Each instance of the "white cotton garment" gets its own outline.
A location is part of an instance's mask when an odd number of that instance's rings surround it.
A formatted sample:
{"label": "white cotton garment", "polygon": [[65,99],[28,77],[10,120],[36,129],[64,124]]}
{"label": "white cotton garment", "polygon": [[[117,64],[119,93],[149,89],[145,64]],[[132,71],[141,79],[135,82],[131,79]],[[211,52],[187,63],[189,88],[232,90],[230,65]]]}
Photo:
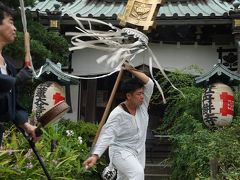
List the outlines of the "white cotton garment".
{"label": "white cotton garment", "polygon": [[7,75],[8,74],[7,71],[7,66],[5,62],[3,66],[0,66],[1,74],[3,74]]}
{"label": "white cotton garment", "polygon": [[115,152],[123,152],[122,155],[127,154],[124,152],[129,152],[132,155],[138,157],[139,161],[143,168],[145,167],[145,145],[147,129],[149,118],[148,111],[148,107],[149,103],[153,90],[154,85],[153,81],[149,77],[149,81],[145,84],[144,89],[144,101],[137,109],[135,116],[128,113],[121,107],[121,105],[117,106],[110,114],[107,121],[103,127],[97,142],[91,154],[96,154],[100,157],[109,146],[109,150],[110,162]]}

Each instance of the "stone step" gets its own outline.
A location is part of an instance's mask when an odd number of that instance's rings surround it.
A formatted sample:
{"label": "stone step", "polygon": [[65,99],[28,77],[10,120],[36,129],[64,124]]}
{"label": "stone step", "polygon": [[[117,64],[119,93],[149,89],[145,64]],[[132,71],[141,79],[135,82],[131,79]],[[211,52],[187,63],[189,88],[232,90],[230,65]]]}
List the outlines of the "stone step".
{"label": "stone step", "polygon": [[146,163],[156,163],[154,164],[165,162],[166,160],[166,158],[156,158],[152,159],[148,158],[146,159]]}
{"label": "stone step", "polygon": [[158,149],[153,148],[155,149],[146,149],[146,158],[153,159],[157,158],[164,159],[168,158],[169,157],[171,152],[169,151],[164,151],[160,149],[156,148]]}
{"label": "stone step", "polygon": [[145,174],[154,174],[158,175],[165,174],[170,175],[171,173],[171,165],[155,164],[146,164],[145,167]]}
{"label": "stone step", "polygon": [[152,147],[147,146],[146,149],[146,162],[148,162],[155,163],[153,162],[159,163],[163,161],[164,160],[165,160],[170,157],[171,150],[171,146],[161,146],[157,145]]}
{"label": "stone step", "polygon": [[171,178],[171,176],[167,174],[145,174],[145,180],[170,180]]}
{"label": "stone step", "polygon": [[145,176],[145,180],[170,180],[171,178],[171,165],[167,164],[167,158],[169,158],[171,152],[172,144],[171,146],[170,136],[166,135],[157,135],[147,139],[146,144],[146,157]]}
{"label": "stone step", "polygon": [[155,135],[153,136],[149,136],[146,141],[146,162],[149,163],[159,163],[163,161],[168,158],[171,152],[172,144],[171,146],[170,136],[166,135]]}

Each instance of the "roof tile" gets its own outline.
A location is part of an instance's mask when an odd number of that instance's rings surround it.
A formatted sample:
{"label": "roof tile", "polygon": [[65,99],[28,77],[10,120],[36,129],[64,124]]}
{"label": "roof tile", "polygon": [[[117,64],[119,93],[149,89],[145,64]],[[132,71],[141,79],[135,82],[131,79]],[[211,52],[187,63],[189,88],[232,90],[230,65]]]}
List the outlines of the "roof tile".
{"label": "roof tile", "polygon": [[[90,13],[94,17],[99,17],[103,15],[110,18],[115,18],[117,14],[123,14],[126,2],[117,2],[111,3],[104,1],[97,4],[94,0],[87,5],[87,0],[76,0],[72,3],[61,3],[56,0],[47,0],[43,1],[39,1],[34,7],[28,7],[29,10],[34,11],[38,10],[43,13],[47,10],[54,10],[54,4],[61,4],[62,15],[71,13],[75,14],[79,14],[83,17],[88,17]],[[218,17],[225,16],[232,8],[231,2],[230,4],[221,0],[210,0],[206,1],[200,0],[197,0],[188,2],[184,1],[168,1],[161,7],[159,12],[157,16],[161,18],[165,16],[168,17],[172,17],[177,15],[179,17],[184,17],[188,16],[193,17],[201,16],[205,17],[208,16],[212,17],[216,16]]]}

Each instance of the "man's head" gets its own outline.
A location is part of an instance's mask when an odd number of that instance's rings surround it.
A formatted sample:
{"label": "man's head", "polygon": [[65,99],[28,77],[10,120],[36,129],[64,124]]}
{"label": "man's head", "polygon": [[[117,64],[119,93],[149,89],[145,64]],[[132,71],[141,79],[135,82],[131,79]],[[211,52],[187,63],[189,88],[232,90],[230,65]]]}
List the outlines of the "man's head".
{"label": "man's head", "polygon": [[6,6],[2,3],[0,1],[0,42],[7,44],[10,43],[14,41],[16,37],[16,29],[13,22],[13,13],[10,8]]}
{"label": "man's head", "polygon": [[7,6],[5,6],[1,1],[0,3],[0,24],[2,24],[2,20],[6,17],[4,16],[12,16],[13,18],[13,11]]}
{"label": "man's head", "polygon": [[122,91],[125,95],[126,100],[136,105],[137,106],[142,104],[144,97],[144,83],[140,80],[136,78],[131,78],[133,79],[129,79],[124,82],[123,83],[121,89]]}

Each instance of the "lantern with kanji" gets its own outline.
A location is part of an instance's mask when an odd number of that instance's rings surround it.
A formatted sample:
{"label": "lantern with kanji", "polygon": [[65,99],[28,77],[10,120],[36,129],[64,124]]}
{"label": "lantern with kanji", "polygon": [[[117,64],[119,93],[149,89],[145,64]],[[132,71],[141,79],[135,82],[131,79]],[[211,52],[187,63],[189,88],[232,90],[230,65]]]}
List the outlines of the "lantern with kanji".
{"label": "lantern with kanji", "polygon": [[229,69],[220,62],[215,64],[211,70],[203,75],[196,78],[196,84],[199,85],[205,86],[205,90],[202,97],[202,114],[204,123],[210,128],[215,127],[221,127],[226,126],[231,124],[233,118],[234,112],[234,99],[233,92],[230,86],[235,86],[239,84],[240,80],[240,75],[236,73]]}
{"label": "lantern with kanji", "polygon": [[204,93],[202,97],[202,114],[204,123],[209,127],[220,127],[229,125],[232,121],[234,112],[234,98],[232,89],[227,85],[222,83],[213,83],[206,88]]}
{"label": "lantern with kanji", "polygon": [[65,101],[65,93],[63,87],[58,84],[58,83],[50,81],[48,81],[38,85],[35,91],[34,95],[32,111],[33,111],[34,117],[38,122],[41,122],[42,126],[49,123],[50,121],[52,122],[56,120],[57,120],[68,111],[69,107]]}
{"label": "lantern with kanji", "polygon": [[196,84],[205,86],[205,90],[202,97],[202,114],[204,123],[210,128],[215,127],[221,127],[226,126],[231,124],[233,118],[234,112],[234,97],[232,89],[230,86],[235,86],[239,83],[240,79],[239,74],[235,73],[219,62],[219,63],[215,65],[211,71],[206,73],[201,76],[196,78]]}

